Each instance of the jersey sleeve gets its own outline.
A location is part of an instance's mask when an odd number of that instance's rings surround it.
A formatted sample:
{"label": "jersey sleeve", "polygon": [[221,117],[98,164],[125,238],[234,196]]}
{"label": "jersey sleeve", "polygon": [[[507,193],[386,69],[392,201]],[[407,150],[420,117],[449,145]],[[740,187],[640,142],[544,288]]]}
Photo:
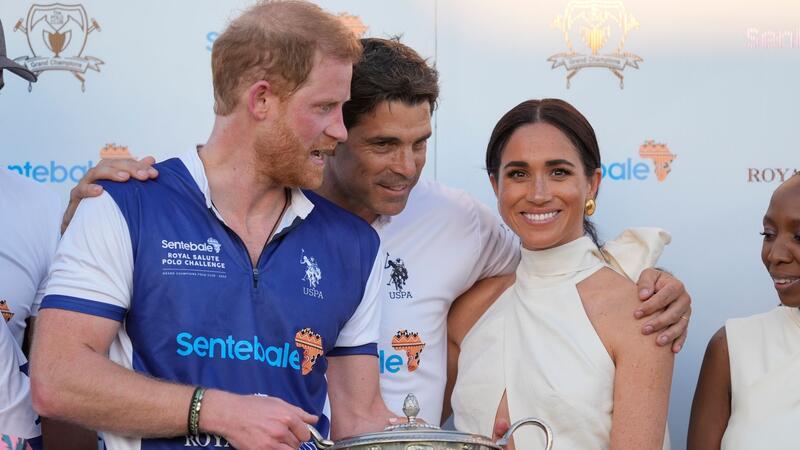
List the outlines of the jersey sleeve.
{"label": "jersey sleeve", "polygon": [[328,356],[357,355],[370,355],[377,356],[377,344],[379,337],[379,332],[381,308],[381,302],[378,300],[383,272],[381,261],[377,255],[381,255],[383,251],[381,247],[377,253],[367,281],[362,300],[354,313],[340,332],[334,348]]}
{"label": "jersey sleeve", "polygon": [[132,290],[133,268],[133,256],[131,239],[127,224],[117,204],[108,193],[103,192],[100,197],[82,200],[69,227],[63,236],[50,271],[49,280],[41,308],[53,308],[69,310],[122,321],[129,307]]}
{"label": "jersey sleeve", "polygon": [[515,270],[519,262],[520,257],[519,242],[515,234],[503,224],[500,218],[485,205],[474,198],[470,197],[471,202],[473,203],[474,217],[477,233],[476,239],[478,243],[476,263],[472,270],[468,285],[466,289],[479,280],[490,277],[509,274]]}

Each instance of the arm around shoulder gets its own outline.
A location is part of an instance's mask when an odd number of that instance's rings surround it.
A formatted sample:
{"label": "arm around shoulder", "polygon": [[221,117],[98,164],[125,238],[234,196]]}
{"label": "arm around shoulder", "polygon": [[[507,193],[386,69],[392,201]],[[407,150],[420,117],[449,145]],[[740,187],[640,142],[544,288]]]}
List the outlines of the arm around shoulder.
{"label": "arm around shoulder", "polygon": [[450,398],[456,382],[461,344],[464,338],[479,319],[498,298],[507,289],[512,285],[515,279],[515,274],[489,278],[477,282],[470,289],[455,300],[449,311],[447,326],[448,341],[447,346],[447,376],[442,417],[442,423],[452,414]]}
{"label": "arm around shoulder", "polygon": [[718,330],[710,340],[703,361],[692,405],[687,441],[687,450],[719,450],[731,413],[731,388],[730,367],[726,332],[724,327]]}

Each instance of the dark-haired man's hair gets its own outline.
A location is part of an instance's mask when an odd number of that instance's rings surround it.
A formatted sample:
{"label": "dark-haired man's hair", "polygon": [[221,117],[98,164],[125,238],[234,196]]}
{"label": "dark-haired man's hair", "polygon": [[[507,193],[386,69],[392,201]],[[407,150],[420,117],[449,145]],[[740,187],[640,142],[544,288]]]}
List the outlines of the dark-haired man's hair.
{"label": "dark-haired man's hair", "polygon": [[360,40],[364,50],[361,59],[354,65],[351,87],[351,99],[343,105],[344,124],[348,128],[355,126],[363,115],[370,113],[380,104],[385,101],[399,101],[409,105],[416,105],[423,102],[428,102],[432,113],[435,108],[439,92],[437,71],[433,68],[417,53],[409,47],[399,42],[399,38],[386,39],[374,38],[367,38]]}

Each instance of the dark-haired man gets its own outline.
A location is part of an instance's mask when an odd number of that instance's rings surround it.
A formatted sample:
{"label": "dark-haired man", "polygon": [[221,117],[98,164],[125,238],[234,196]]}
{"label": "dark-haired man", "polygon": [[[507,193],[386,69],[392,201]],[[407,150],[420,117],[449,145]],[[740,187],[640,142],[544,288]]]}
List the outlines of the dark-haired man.
{"label": "dark-haired man", "polygon": [[[431,134],[431,118],[439,93],[437,72],[413,50],[396,40],[362,39],[364,54],[354,67],[350,100],[343,106],[344,122],[348,130],[348,139],[337,146],[335,156],[328,159],[320,194],[370,223],[378,232],[386,252],[380,298],[383,303],[379,346],[382,394],[387,404],[396,414],[400,414],[404,395],[413,391],[421,401],[420,418],[439,424],[445,387],[447,338],[446,323],[447,312],[455,299],[478,280],[512,272],[518,260],[518,242],[489,209],[465,193],[419,177],[426,159],[426,143]],[[676,340],[679,347],[686,327],[681,316],[688,315],[690,301],[679,281],[655,271],[647,271],[642,278],[639,287],[650,291],[643,297],[651,297],[654,287],[660,292],[642,306],[644,316],[669,304],[668,310],[646,323],[656,331],[667,329],[659,338],[661,346]],[[74,191],[76,198],[90,194],[92,179],[115,176],[117,168],[134,173],[147,165],[129,163],[96,168]]]}

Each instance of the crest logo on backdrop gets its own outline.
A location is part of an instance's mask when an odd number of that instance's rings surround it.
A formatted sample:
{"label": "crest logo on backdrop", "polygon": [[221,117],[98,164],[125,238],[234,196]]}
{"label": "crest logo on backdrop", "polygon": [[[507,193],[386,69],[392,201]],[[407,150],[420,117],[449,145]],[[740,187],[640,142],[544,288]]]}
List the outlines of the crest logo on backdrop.
{"label": "crest logo on backdrop", "polygon": [[83,6],[79,4],[70,5],[56,3],[44,5],[33,4],[28,12],[26,19],[19,19],[14,28],[15,32],[20,31],[27,36],[28,43],[32,56],[24,56],[14,59],[38,75],[45,71],[69,71],[81,82],[81,90],[85,91],[85,73],[90,69],[99,72],[103,61],[95,57],[84,55],[88,37],[93,31],[100,31],[100,26],[96,20],[88,16]]}
{"label": "crest logo on backdrop", "polygon": [[[639,22],[627,12],[621,0],[570,0],[567,5],[563,14],[554,18],[553,27],[560,30],[567,45],[567,51],[550,56],[547,61],[552,63],[552,70],[563,66],[567,72],[566,83],[568,89],[571,84],[571,79],[581,70],[587,68],[604,68],[610,70],[619,80],[621,90],[624,86],[623,70],[627,67],[638,69],[642,58],[624,49],[626,39],[629,32],[639,27]],[[600,53],[608,44],[617,45],[610,53]]]}

